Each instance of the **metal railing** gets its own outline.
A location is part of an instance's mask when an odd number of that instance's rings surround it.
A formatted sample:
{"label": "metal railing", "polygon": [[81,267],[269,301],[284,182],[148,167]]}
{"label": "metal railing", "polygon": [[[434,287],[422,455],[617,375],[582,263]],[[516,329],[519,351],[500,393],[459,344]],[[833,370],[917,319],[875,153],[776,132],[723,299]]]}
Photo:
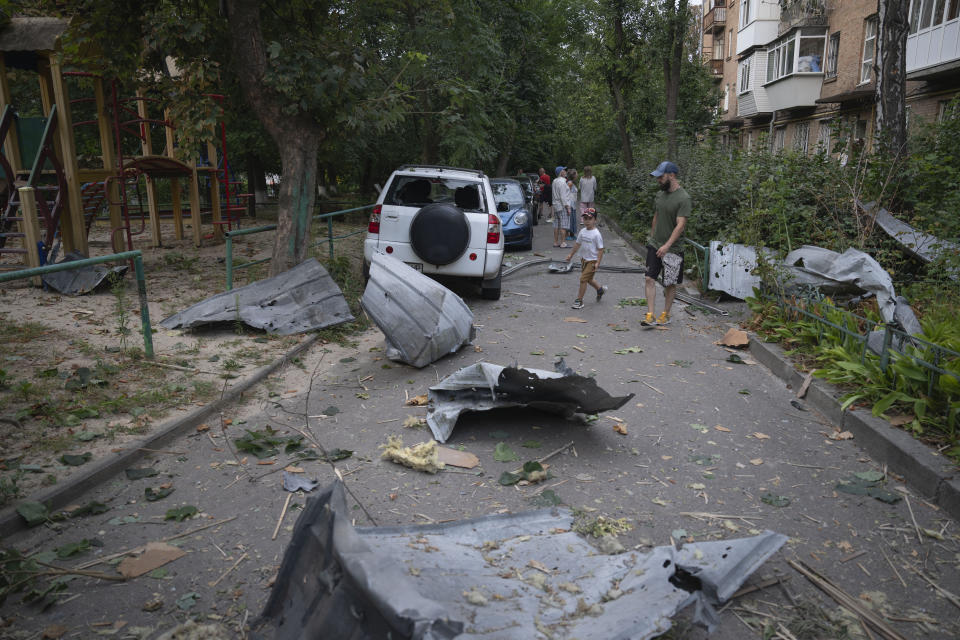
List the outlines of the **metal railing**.
{"label": "metal railing", "polygon": [[37,277],[49,273],[71,270],[85,266],[110,262],[133,261],[135,270],[141,314],[141,323],[144,342],[144,354],[149,359],[153,359],[154,355],[152,337],[146,291],[145,278],[142,255],[139,249],[115,254],[83,259],[14,271],[0,273],[0,283],[21,279]]}
{"label": "metal railing", "polygon": [[[784,297],[767,292],[764,297],[775,301],[782,311],[795,317],[803,317],[818,323],[818,342],[829,330],[838,331],[842,347],[855,345],[860,349],[860,364],[865,363],[870,353],[877,357],[879,366],[886,375],[891,364],[891,357],[904,357],[926,371],[927,396],[932,396],[940,376],[950,376],[960,384],[960,375],[943,367],[947,362],[960,361],[960,353],[917,336],[909,334],[890,324],[878,322],[832,305],[823,300],[801,299],[803,303],[797,304]],[[879,350],[870,345],[870,335],[882,332],[881,346]],[[830,320],[823,315],[840,316],[840,324]],[[932,363],[918,356],[918,352],[932,358]]]}
{"label": "metal railing", "polygon": [[[270,231],[277,228],[276,223],[259,227],[225,232],[226,291],[233,290],[233,271],[269,262],[272,258],[266,258],[237,265],[233,265],[233,238],[241,236]],[[339,236],[333,236],[333,216],[371,209],[376,205],[371,204],[363,206],[321,214],[312,217],[311,221],[327,219],[327,236],[326,241],[329,246],[329,255],[332,260],[334,256],[334,240],[343,239],[363,232],[364,230],[356,231]],[[311,245],[311,248],[318,246],[325,241],[322,240]]]}

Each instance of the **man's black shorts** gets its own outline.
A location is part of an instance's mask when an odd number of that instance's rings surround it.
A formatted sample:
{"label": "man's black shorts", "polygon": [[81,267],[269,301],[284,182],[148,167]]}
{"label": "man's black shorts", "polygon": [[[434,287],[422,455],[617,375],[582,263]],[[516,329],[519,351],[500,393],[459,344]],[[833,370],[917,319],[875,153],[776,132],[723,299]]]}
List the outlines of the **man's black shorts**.
{"label": "man's black shorts", "polygon": [[[647,244],[646,271],[646,276],[655,279],[659,277],[663,268],[663,263],[661,258],[656,255],[657,249]],[[679,273],[677,277],[677,282],[671,284],[680,284],[683,280],[683,269],[684,265],[681,259]]]}

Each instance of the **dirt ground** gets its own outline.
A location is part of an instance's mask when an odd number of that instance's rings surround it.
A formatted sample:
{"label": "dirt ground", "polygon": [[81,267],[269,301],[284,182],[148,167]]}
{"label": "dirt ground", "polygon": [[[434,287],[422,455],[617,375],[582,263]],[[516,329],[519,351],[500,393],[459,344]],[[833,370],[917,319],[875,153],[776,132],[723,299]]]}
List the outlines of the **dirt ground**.
{"label": "dirt ground", "polygon": [[[74,297],[32,286],[26,279],[3,284],[0,294],[0,508],[30,496],[83,470],[85,465],[144,437],[169,419],[219,397],[230,385],[273,361],[306,339],[308,334],[278,337],[239,324],[186,331],[159,328],[162,319],[225,290],[225,244],[209,235],[200,248],[193,246],[188,225],[184,240],[175,240],[169,223],[163,229],[163,247],[151,248],[146,234],[135,238],[135,245],[143,254],[154,354],[153,361],[145,359],[137,287],[132,269],[118,282],[105,281],[94,293]],[[275,234],[268,232],[238,237],[234,247],[234,264],[268,258]],[[336,242],[336,254],[359,264],[361,234]],[[110,251],[106,227],[94,225],[90,238],[90,255],[104,255]],[[267,263],[236,271],[234,287],[268,276]],[[354,230],[361,224],[354,219],[348,224],[336,224],[335,235]],[[243,227],[264,225],[270,222],[248,220]],[[327,254],[325,241],[317,250],[321,259]]]}

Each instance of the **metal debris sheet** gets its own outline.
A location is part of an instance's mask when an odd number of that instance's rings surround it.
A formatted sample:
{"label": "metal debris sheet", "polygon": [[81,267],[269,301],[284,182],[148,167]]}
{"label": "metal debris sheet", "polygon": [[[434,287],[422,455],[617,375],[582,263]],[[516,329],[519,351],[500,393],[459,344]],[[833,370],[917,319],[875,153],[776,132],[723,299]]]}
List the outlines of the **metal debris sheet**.
{"label": "metal debris sheet", "polygon": [[595,379],[575,374],[561,360],[556,364],[561,373],[535,369],[508,367],[482,362],[460,369],[429,389],[429,403],[427,422],[436,440],[444,443],[449,437],[460,414],[466,411],[483,411],[498,408],[523,406],[571,417],[576,413],[592,414],[620,408],[635,395],[614,397],[599,387]]}
{"label": "metal debris sheet", "polygon": [[208,324],[240,322],[272,334],[289,335],[337,325],[354,319],[340,289],[320,263],[312,258],[289,270],[269,278],[213,296],[163,320],[159,325],[167,329],[181,328],[188,329]]}
{"label": "metal debris sheet", "polygon": [[695,620],[711,629],[716,620],[713,606],[728,600],[744,581],[784,544],[787,537],[769,531],[751,538],[688,544],[678,551],[669,546],[605,556],[572,531],[573,517],[569,510],[544,510],[424,526],[353,528],[342,484],[334,483],[309,502],[297,525],[267,605],[256,627],[278,639],[325,637],[347,637],[532,639],[540,637],[565,638],[653,638],[669,630],[672,616],[689,605],[695,605]]}
{"label": "metal debris sheet", "polygon": [[361,301],[363,308],[384,334],[387,345],[386,356],[391,359],[404,362],[414,367],[421,368],[457,350],[474,338],[473,313],[460,297],[434,280],[420,273],[399,260],[377,252],[372,259],[369,279]]}

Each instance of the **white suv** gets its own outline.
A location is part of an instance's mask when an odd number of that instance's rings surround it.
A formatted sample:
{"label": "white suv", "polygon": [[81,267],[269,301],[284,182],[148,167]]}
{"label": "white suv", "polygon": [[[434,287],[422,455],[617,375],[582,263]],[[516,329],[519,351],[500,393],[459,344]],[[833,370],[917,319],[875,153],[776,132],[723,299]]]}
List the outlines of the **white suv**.
{"label": "white suv", "polygon": [[364,247],[364,276],[369,278],[369,265],[375,252],[386,253],[427,274],[471,278],[479,282],[483,299],[498,300],[501,292],[501,269],[504,252],[504,241],[498,209],[488,178],[482,171],[430,165],[404,165],[393,173],[380,195],[371,215]]}

